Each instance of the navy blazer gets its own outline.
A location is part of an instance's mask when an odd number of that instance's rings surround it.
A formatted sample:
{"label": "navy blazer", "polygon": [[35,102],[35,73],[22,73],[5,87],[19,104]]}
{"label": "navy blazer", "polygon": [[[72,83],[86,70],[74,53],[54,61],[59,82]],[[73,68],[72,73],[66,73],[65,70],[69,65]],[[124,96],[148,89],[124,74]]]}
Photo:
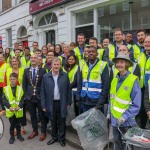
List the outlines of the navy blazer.
{"label": "navy blazer", "polygon": [[[23,79],[23,83],[22,87],[23,85],[24,95],[24,99],[27,100],[31,100],[31,98],[34,92],[34,89],[30,82],[30,68],[26,68],[24,72]],[[39,72],[38,73],[39,77],[38,82],[36,87],[36,91],[35,94],[36,98],[40,100],[40,92],[41,84],[43,76],[46,72],[47,71],[43,68],[39,68]]]}
{"label": "navy blazer", "polygon": [[[52,74],[52,71],[50,71],[50,72],[44,75],[43,78],[41,86],[41,94],[40,92],[41,98],[41,106],[46,109],[46,113],[45,113],[47,117],[52,119],[53,114],[53,110],[54,92],[54,87],[55,85]],[[60,105],[62,119],[63,118],[67,116],[67,106],[70,105],[71,105],[71,91],[70,82],[67,73],[66,73],[61,70],[59,72],[58,80],[58,85],[60,96]]]}

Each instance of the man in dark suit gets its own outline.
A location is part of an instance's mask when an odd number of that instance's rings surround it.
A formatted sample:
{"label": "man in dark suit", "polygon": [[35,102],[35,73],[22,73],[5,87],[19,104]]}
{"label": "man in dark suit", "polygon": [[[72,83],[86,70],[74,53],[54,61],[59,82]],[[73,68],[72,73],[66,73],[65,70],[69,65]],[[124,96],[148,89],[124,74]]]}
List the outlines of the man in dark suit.
{"label": "man in dark suit", "polygon": [[43,76],[46,72],[46,70],[38,67],[38,56],[35,54],[34,54],[30,57],[31,67],[26,69],[25,68],[23,79],[23,83],[24,97],[28,107],[31,118],[31,120],[33,131],[28,137],[29,140],[34,138],[34,137],[38,135],[38,125],[36,113],[36,110],[38,110],[39,115],[41,123],[41,135],[39,139],[41,141],[45,140],[46,136],[46,125],[45,118],[43,115],[41,107],[40,92],[41,83]]}
{"label": "man in dark suit", "polygon": [[71,103],[71,91],[69,79],[67,74],[60,69],[61,68],[61,64],[60,59],[55,57],[52,62],[52,71],[44,75],[41,86],[41,101],[42,109],[45,113],[48,118],[50,118],[51,123],[52,127],[52,134],[51,132],[52,139],[46,144],[50,145],[57,141],[59,141],[59,142],[61,146],[65,146],[65,131],[66,131],[65,127],[67,112],[67,107],[70,107]]}

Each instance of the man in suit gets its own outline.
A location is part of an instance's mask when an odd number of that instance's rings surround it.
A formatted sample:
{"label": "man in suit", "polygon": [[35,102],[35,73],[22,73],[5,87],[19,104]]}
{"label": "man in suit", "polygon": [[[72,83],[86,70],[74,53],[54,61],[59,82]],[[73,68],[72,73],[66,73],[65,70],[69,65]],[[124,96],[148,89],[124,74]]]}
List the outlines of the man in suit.
{"label": "man in suit", "polygon": [[67,107],[70,107],[71,103],[71,91],[69,79],[67,74],[60,69],[61,68],[61,64],[60,59],[55,57],[52,62],[52,71],[44,75],[41,86],[41,101],[42,109],[45,113],[48,118],[50,118],[51,123],[52,127],[52,134],[51,132],[52,139],[49,141],[48,141],[47,145],[50,145],[57,141],[59,141],[59,142],[61,146],[65,146],[65,127],[67,112]]}
{"label": "man in suit", "polygon": [[42,112],[41,106],[40,95],[40,91],[41,83],[43,76],[46,72],[46,70],[38,67],[38,56],[35,54],[34,54],[30,57],[31,67],[26,69],[25,68],[23,79],[23,83],[24,97],[27,104],[31,118],[31,120],[33,131],[28,137],[29,140],[34,138],[34,137],[38,135],[38,125],[36,113],[36,110],[38,110],[39,115],[41,123],[41,135],[39,139],[41,141],[45,140],[46,136],[46,127],[45,118]]}

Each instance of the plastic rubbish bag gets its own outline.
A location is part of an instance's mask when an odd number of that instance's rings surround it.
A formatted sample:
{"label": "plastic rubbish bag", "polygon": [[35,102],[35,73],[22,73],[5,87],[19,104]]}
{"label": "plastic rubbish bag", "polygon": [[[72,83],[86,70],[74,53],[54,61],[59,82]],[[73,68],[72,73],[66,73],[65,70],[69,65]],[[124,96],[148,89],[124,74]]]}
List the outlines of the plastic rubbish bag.
{"label": "plastic rubbish bag", "polygon": [[125,134],[124,137],[128,144],[129,144],[139,147],[146,148],[150,148],[150,130],[142,129],[138,127],[134,127],[130,128]]}
{"label": "plastic rubbish bag", "polygon": [[71,122],[74,118],[75,120],[75,116],[74,105],[75,105],[74,102],[74,96],[72,91],[72,105],[69,107],[67,109],[68,114],[66,118],[66,124],[67,126],[71,126]]}
{"label": "plastic rubbish bag", "polygon": [[107,125],[106,118],[103,113],[98,110],[97,110],[94,108],[93,108],[86,112],[85,112],[77,117],[71,122],[74,129],[76,129],[81,143],[81,145],[84,149],[85,150],[103,150],[103,149],[106,145],[108,142],[108,130]]}

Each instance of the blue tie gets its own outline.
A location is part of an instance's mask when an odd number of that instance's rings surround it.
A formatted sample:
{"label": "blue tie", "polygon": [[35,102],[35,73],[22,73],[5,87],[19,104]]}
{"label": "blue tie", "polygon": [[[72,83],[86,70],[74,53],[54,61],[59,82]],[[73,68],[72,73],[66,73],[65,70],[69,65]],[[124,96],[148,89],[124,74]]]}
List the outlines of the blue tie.
{"label": "blue tie", "polygon": [[33,69],[33,75],[32,79],[33,83],[35,83],[36,77],[36,71],[35,73],[36,69]]}

